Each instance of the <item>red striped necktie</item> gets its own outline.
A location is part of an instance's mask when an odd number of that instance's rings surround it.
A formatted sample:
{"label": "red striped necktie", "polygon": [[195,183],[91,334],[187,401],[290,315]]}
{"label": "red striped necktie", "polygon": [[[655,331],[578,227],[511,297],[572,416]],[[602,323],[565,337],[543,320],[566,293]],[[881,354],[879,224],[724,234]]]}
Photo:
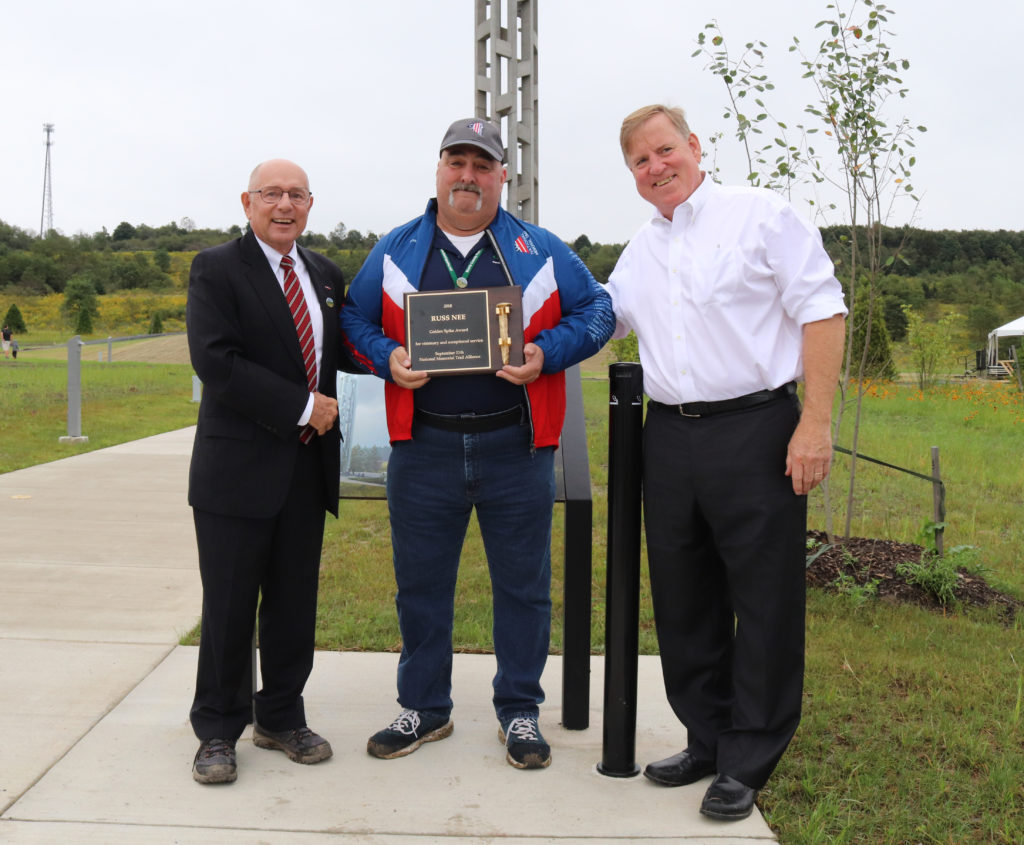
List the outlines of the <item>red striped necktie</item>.
{"label": "red striped necktie", "polygon": [[[284,293],[296,327],[306,371],[308,388],[313,393],[317,387],[317,376],[315,354],[315,344],[312,325],[304,295],[291,257],[285,255],[280,262],[284,272]],[[300,440],[308,445],[316,431],[308,424],[301,429]]]}

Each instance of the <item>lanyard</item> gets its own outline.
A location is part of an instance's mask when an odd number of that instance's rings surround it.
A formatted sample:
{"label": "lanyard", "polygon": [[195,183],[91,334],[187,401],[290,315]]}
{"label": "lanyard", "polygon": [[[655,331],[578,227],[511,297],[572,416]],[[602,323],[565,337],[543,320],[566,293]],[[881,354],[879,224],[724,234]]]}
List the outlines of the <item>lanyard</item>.
{"label": "lanyard", "polygon": [[484,250],[483,246],[472,258],[463,275],[457,277],[452,264],[444,249],[439,249],[442,258],[451,277],[453,285],[458,288],[465,288],[468,284],[468,278],[474,267]]}

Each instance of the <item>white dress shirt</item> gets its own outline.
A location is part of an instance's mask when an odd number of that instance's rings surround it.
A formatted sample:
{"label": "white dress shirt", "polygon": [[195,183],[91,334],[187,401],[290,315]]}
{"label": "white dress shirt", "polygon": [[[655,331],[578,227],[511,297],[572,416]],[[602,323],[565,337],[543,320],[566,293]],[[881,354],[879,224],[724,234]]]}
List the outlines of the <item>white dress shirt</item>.
{"label": "white dress shirt", "polygon": [[[294,263],[294,268],[302,290],[311,322],[314,337],[317,383],[319,383],[323,341],[323,319],[318,297],[313,288],[308,271],[298,252],[296,245],[293,242],[289,255]],[[265,254],[283,293],[284,289],[285,274],[281,264],[283,254],[256,237],[257,241]],[[314,404],[314,398],[311,392],[303,413],[297,423],[301,427],[309,422]]]}
{"label": "white dress shirt", "polygon": [[659,213],[639,230],[623,251],[606,287],[612,298],[617,319],[616,338],[635,330],[648,397],[666,404],[722,400],[777,387],[802,377],[802,325],[846,313],[842,291],[817,229],[804,221],[784,199],[765,189],[720,186],[706,176],[700,186],[674,212],[671,222]]}

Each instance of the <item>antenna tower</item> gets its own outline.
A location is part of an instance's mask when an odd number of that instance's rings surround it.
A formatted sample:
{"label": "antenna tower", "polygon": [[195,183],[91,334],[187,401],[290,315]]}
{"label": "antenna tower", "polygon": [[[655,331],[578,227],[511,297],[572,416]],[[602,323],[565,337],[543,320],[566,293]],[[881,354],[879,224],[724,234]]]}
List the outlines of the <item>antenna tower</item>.
{"label": "antenna tower", "polygon": [[54,131],[54,123],[44,123],[43,128],[46,133],[46,147],[42,207],[40,229],[40,238],[45,238],[47,233],[53,229],[52,189],[51,176],[50,151],[52,144],[51,136]]}

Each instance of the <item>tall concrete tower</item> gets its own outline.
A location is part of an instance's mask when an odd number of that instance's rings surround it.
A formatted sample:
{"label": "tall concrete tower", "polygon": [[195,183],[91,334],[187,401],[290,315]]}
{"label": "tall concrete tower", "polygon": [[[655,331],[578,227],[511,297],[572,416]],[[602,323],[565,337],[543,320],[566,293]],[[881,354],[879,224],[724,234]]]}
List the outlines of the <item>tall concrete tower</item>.
{"label": "tall concrete tower", "polygon": [[538,223],[538,181],[537,0],[475,0],[475,75],[475,116],[500,124],[507,144],[509,181],[506,209],[527,222]]}

